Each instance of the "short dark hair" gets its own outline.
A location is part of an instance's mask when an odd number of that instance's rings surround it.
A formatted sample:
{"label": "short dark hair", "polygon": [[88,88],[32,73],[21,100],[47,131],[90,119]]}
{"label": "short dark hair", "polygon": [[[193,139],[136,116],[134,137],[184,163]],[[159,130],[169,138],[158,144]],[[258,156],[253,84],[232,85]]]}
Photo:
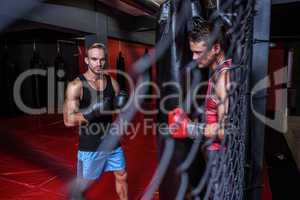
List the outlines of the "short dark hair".
{"label": "short dark hair", "polygon": [[[214,29],[215,27],[210,23],[206,21],[198,21],[197,19],[193,19],[192,21],[191,19],[188,29],[188,39],[192,42],[199,42],[203,41],[209,44],[212,41],[211,45],[216,43],[220,44],[221,47],[223,51],[226,51],[227,47],[227,42],[225,38],[225,30],[224,26],[220,25],[219,30]],[[212,34],[216,34],[217,35],[212,35]]]}

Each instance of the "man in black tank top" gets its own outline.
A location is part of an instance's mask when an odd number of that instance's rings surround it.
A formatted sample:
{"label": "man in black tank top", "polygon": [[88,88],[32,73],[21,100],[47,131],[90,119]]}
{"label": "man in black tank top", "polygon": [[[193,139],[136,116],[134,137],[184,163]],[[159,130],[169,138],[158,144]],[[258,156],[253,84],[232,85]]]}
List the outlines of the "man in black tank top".
{"label": "man in black tank top", "polygon": [[127,173],[125,167],[125,160],[123,151],[119,143],[111,152],[106,152],[97,150],[105,135],[108,131],[112,122],[112,109],[124,106],[126,97],[124,93],[119,91],[119,84],[105,72],[106,60],[106,50],[104,45],[99,43],[95,43],[87,49],[85,60],[89,70],[68,84],[64,106],[64,122],[67,127],[79,126],[79,142],[77,160],[77,178],[75,184],[76,188],[72,195],[72,199],[83,199],[82,195],[85,190],[95,179],[99,178],[102,173],[108,171],[113,171],[115,176],[117,194],[121,200],[127,200]]}

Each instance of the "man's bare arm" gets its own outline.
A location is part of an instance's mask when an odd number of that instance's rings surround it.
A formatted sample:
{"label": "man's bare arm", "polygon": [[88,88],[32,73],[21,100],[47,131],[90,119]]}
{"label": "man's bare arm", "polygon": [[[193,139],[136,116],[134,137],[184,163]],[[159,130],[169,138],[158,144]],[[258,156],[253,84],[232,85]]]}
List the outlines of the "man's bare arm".
{"label": "man's bare arm", "polygon": [[226,70],[221,73],[219,79],[217,80],[216,87],[216,93],[218,100],[219,98],[219,103],[217,111],[218,115],[218,122],[220,131],[219,132],[219,137],[222,138],[224,137],[224,127],[228,113],[229,101],[229,96],[228,92],[230,87],[230,79],[229,72]]}
{"label": "man's bare arm", "polygon": [[79,112],[79,102],[81,94],[82,89],[82,85],[80,81],[75,79],[75,80],[69,83],[66,92],[64,106],[63,111],[64,109],[63,115],[64,119],[64,123],[67,127],[71,127],[80,125],[88,122],[86,120],[83,116],[82,113]]}

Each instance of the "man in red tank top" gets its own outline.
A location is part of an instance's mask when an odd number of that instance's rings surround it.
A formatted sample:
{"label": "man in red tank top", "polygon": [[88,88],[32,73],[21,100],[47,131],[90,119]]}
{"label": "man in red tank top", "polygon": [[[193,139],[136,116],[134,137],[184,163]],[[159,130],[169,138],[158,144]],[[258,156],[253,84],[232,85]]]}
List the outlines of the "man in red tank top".
{"label": "man in red tank top", "polygon": [[[231,65],[231,59],[225,59],[225,44],[222,32],[217,33],[216,41],[210,43],[213,29],[207,22],[198,27],[192,29],[188,34],[190,49],[192,53],[194,62],[195,60],[199,69],[208,68],[211,70],[211,75],[208,82],[208,86],[205,101],[205,115],[204,130],[200,134],[204,135],[206,139],[212,139],[214,142],[206,149],[212,151],[219,150],[221,146],[220,143],[224,137],[224,127],[228,110],[228,93],[230,81],[229,73],[229,69]],[[196,130],[190,128],[193,123],[187,117],[182,109],[178,108],[169,113],[168,119],[171,129],[171,133],[174,138],[185,138],[191,136],[195,136],[191,132]]]}

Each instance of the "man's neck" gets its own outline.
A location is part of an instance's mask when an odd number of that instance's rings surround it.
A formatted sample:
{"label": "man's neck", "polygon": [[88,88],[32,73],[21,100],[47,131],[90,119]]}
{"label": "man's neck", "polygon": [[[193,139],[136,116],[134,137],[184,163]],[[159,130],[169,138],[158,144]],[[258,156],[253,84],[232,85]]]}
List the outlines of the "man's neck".
{"label": "man's neck", "polygon": [[91,72],[93,71],[88,70],[86,73],[86,75],[88,78],[90,80],[94,82],[101,79],[104,79],[104,74],[100,73],[102,74],[98,74]]}
{"label": "man's neck", "polygon": [[212,64],[210,68],[214,71],[215,71],[218,66],[225,61],[225,56],[223,52],[221,52],[217,57],[216,59]]}

